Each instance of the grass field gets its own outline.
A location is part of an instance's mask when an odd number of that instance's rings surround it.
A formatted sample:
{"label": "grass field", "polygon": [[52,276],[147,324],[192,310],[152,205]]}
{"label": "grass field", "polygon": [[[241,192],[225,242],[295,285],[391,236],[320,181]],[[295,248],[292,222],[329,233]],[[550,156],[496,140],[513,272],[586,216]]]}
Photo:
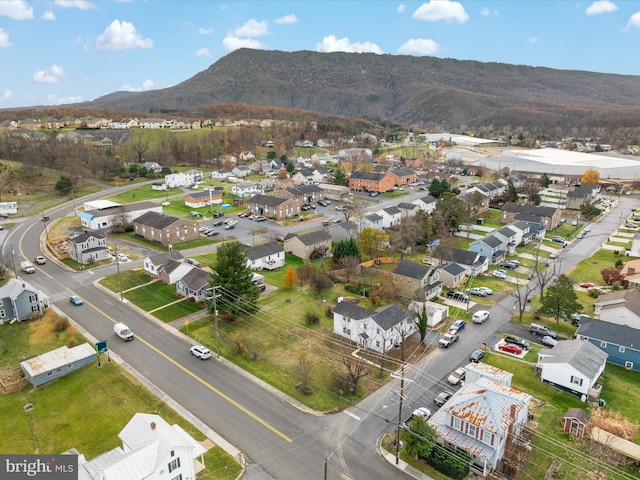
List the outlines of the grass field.
{"label": "grass field", "polygon": [[598,284],[602,284],[602,280],[601,271],[606,268],[614,267],[617,259],[622,258],[624,262],[625,258],[616,255],[610,250],[602,250],[597,251],[590,257],[581,262],[568,272],[568,276],[577,282],[592,282]]}

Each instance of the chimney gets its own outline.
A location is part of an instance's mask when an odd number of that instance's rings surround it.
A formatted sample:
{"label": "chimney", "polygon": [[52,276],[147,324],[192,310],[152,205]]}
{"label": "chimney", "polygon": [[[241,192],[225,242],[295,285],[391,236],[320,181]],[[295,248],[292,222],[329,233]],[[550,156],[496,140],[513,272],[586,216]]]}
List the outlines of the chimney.
{"label": "chimney", "polygon": [[155,430],[156,428],[156,424],[155,422],[151,422],[150,424],[151,430]]}
{"label": "chimney", "polygon": [[627,274],[627,275],[631,275],[635,274],[635,268],[633,267],[628,267]]}
{"label": "chimney", "polygon": [[516,405],[514,404],[513,403],[510,407],[510,418],[514,420],[516,420]]}

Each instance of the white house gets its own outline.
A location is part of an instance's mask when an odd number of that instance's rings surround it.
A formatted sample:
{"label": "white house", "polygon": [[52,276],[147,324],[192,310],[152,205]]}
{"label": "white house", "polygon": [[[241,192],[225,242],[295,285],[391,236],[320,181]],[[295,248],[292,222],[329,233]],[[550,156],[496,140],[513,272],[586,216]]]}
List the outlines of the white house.
{"label": "white house", "polygon": [[152,190],[165,191],[167,190],[167,186],[166,183],[159,182],[155,182],[150,186],[152,186]]}
{"label": "white house", "polygon": [[129,129],[138,126],[138,120],[134,118],[123,118],[119,120],[112,120],[109,125],[109,128],[114,129]]}
{"label": "white house", "polygon": [[223,180],[228,178],[233,175],[231,170],[227,170],[221,169],[222,170],[218,170],[211,173],[211,179],[214,180]]}
{"label": "white house", "polygon": [[382,218],[378,213],[372,213],[367,215],[360,217],[359,222],[359,226],[361,231],[366,228],[371,227],[379,230],[383,229]]}
{"label": "white house", "polygon": [[429,214],[433,213],[436,207],[437,199],[428,195],[423,197],[416,199],[411,202],[416,205],[422,210]]}
{"label": "white house", "polygon": [[[153,414],[136,413],[118,436],[123,445],[87,461],[82,453],[78,455],[78,480],[123,480],[195,479],[197,473],[204,469],[204,455],[207,450],[181,428],[177,425],[169,425],[161,416]],[[69,453],[79,453],[74,449]]]}
{"label": "white house", "polygon": [[155,173],[161,173],[163,168],[161,165],[156,162],[150,162],[148,161],[141,164],[140,163],[140,167],[146,168],[147,170],[151,170]]}
{"label": "white house", "polygon": [[449,316],[449,306],[429,301],[423,302],[413,301],[409,304],[408,309],[416,314],[420,314],[424,311],[427,315],[427,325],[430,327],[434,327],[438,325]]}
{"label": "white house", "polygon": [[169,188],[189,187],[198,181],[202,180],[201,171],[199,176],[194,172],[200,172],[195,170],[190,170],[192,171],[179,173],[165,175],[165,182]]}
{"label": "white house", "polygon": [[284,248],[279,242],[270,242],[264,244],[253,246],[243,245],[244,250],[245,249],[248,261],[248,266],[253,270],[260,270],[264,269],[269,270],[274,270],[285,265],[285,255]]}
{"label": "white house", "polygon": [[162,267],[171,259],[181,262],[184,258],[181,252],[177,250],[172,250],[172,251],[160,253],[155,255],[147,256],[143,259],[143,267],[145,272],[152,278],[159,278]]}
{"label": "white house", "polygon": [[82,227],[87,229],[98,230],[108,229],[113,225],[114,221],[118,222],[124,219],[128,223],[134,222],[134,220],[148,212],[162,213],[162,206],[149,201],[144,201],[131,204],[121,205],[109,202],[113,204],[102,208],[78,211],[77,215],[81,220]]}
{"label": "white house", "polygon": [[378,211],[377,213],[382,219],[381,223],[383,228],[390,228],[399,226],[402,219],[402,210],[395,206],[391,206]]}
{"label": "white house", "polygon": [[414,320],[415,316],[414,312],[406,311],[395,305],[391,305],[379,308],[375,312],[346,301],[339,301],[333,311],[334,326],[333,330],[336,334],[347,338],[361,346],[383,353],[403,342],[404,338],[408,337],[416,331]]}
{"label": "white house", "polygon": [[590,391],[596,384],[605,367],[608,354],[604,352],[588,341],[576,340],[561,341],[551,349],[543,349],[539,351],[537,365],[541,372],[541,380],[567,391],[579,395],[590,395]]}
{"label": "white house", "polygon": [[259,183],[254,183],[245,183],[235,184],[231,186],[231,193],[236,196],[241,197],[249,197],[258,194],[264,194],[263,185]]}
{"label": "white house", "polygon": [[621,290],[599,295],[594,304],[594,316],[599,319],[607,322],[638,329],[640,329],[640,291],[633,289]]}

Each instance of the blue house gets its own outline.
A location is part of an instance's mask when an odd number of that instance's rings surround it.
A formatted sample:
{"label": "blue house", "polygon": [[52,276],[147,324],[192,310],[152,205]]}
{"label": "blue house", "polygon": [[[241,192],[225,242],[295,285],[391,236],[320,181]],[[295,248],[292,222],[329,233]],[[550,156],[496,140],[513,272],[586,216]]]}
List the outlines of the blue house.
{"label": "blue house", "polygon": [[20,321],[26,320],[31,316],[35,314],[41,314],[49,307],[48,298],[44,294],[27,283],[14,278],[11,278],[4,286],[0,287],[0,324],[6,320],[16,319]]}
{"label": "blue house", "polygon": [[20,362],[20,366],[26,377],[33,386],[37,387],[51,381],[66,375],[83,367],[95,361],[96,357],[96,351],[93,346],[88,343],[86,343],[70,348],[64,346],[46,353]]}
{"label": "blue house", "polygon": [[588,341],[604,352],[608,354],[607,362],[624,367],[631,370],[640,371],[640,329],[637,329],[592,318],[585,315],[580,316],[580,325],[576,333],[576,338]]}
{"label": "blue house", "polygon": [[496,235],[491,234],[469,244],[469,251],[476,252],[488,258],[490,264],[498,264],[503,261],[506,253],[506,242]]}

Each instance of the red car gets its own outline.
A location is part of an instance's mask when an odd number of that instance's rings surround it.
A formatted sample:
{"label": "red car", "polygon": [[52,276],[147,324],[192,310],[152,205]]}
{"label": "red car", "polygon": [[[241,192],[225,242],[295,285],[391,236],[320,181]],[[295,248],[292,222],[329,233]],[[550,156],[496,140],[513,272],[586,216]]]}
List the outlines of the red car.
{"label": "red car", "polygon": [[522,348],[519,346],[514,344],[508,343],[504,343],[506,344],[500,344],[498,348],[503,351],[506,352],[518,355],[522,353]]}
{"label": "red car", "polygon": [[588,282],[586,283],[581,283],[579,286],[582,288],[588,289],[596,287],[597,285],[593,283]]}

